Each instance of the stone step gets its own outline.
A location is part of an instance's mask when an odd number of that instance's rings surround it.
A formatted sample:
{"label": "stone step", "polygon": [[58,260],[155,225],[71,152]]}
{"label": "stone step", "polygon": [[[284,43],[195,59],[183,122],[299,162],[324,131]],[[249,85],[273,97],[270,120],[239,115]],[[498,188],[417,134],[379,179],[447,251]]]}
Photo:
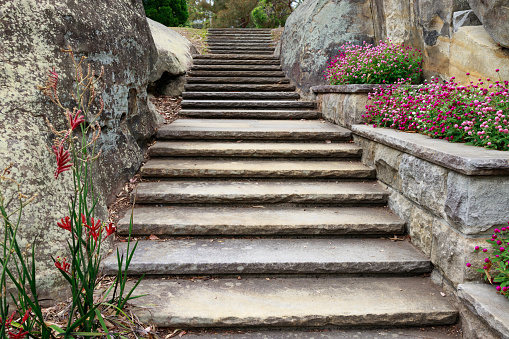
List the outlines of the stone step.
{"label": "stone step", "polygon": [[255,70],[251,71],[241,70],[226,70],[228,71],[220,70],[192,70],[187,72],[187,75],[193,77],[283,77],[286,75],[281,71],[277,71]]}
{"label": "stone step", "polygon": [[193,54],[192,56],[194,60],[197,59],[220,59],[243,60],[275,60],[279,62],[279,58],[277,56],[271,55],[247,55],[229,54],[231,55],[225,54],[220,55],[214,54]]}
{"label": "stone step", "polygon": [[298,157],[313,158],[360,158],[363,149],[354,143],[332,143],[328,144],[324,143],[263,143],[211,142],[206,142],[158,141],[148,149],[150,157],[195,157],[199,156],[210,157],[239,157],[288,158]]}
{"label": "stone step", "polygon": [[270,48],[274,48],[274,44],[270,42],[254,42],[242,41],[240,40],[236,42],[218,42],[210,41],[206,44],[211,48],[224,49],[229,49],[229,47],[234,47],[234,49],[247,49]]}
{"label": "stone step", "polygon": [[283,68],[279,65],[239,65],[217,64],[212,65],[194,65],[192,68],[193,71],[198,70],[216,71],[220,70],[237,71],[279,71]]}
{"label": "stone step", "polygon": [[211,91],[215,92],[224,91],[251,91],[249,92],[258,91],[294,91],[296,86],[289,84],[230,84],[194,84],[185,84],[185,91]]}
{"label": "stone step", "polygon": [[228,55],[233,53],[234,54],[243,55],[241,54],[250,55],[273,55],[274,51],[273,49],[265,51],[266,50],[227,50],[221,49],[223,50],[216,49],[218,50],[213,50],[209,49],[209,53],[214,54],[224,54],[222,55],[228,54]]}
{"label": "stone step", "polygon": [[185,100],[200,99],[224,100],[231,99],[235,100],[244,99],[269,100],[271,99],[292,100],[296,100],[300,99],[300,95],[295,92],[183,92],[182,96]]}
{"label": "stone step", "polygon": [[142,323],[152,323],[159,327],[183,328],[196,327],[308,327],[330,326],[351,327],[397,327],[454,324],[457,320],[458,313],[431,283],[429,278],[413,277],[367,277],[363,278],[343,277],[296,278],[262,278],[224,279],[144,279],[135,291],[136,295],[148,294],[144,297],[135,299],[131,303],[137,306],[136,313]]}
{"label": "stone step", "polygon": [[271,29],[269,28],[210,28],[209,27],[208,32],[210,34],[214,32],[239,32],[243,33],[244,32],[258,32],[271,33]]}
{"label": "stone step", "polygon": [[241,59],[236,60],[228,59],[194,59],[193,62],[194,65],[218,65],[216,66],[223,65],[244,65],[249,67],[255,65],[280,65],[280,60],[270,60],[272,59],[264,60],[257,60],[253,59],[249,60]]}
{"label": "stone step", "polygon": [[184,100],[180,103],[182,108],[203,108],[207,109],[216,108],[261,108],[265,109],[269,108],[271,109],[278,108],[289,108],[293,109],[298,108],[307,108],[312,109],[316,108],[316,103],[312,101],[278,100],[233,100]]}
{"label": "stone step", "polygon": [[158,140],[165,139],[224,140],[232,139],[237,140],[304,140],[307,142],[313,140],[318,140],[322,141],[329,140],[349,141],[351,137],[351,131],[342,127],[329,123],[317,121],[266,120],[211,119],[179,119],[171,124],[164,125],[158,129],[157,134]]}
{"label": "stone step", "polygon": [[247,38],[260,39],[258,38],[267,39],[272,39],[272,37],[270,34],[258,33],[255,32],[249,33],[240,34],[235,32],[221,32],[223,33],[212,34],[214,35],[210,35],[206,38],[218,39],[216,38],[229,38],[227,37],[243,38],[241,37]]}
{"label": "stone step", "polygon": [[316,178],[361,179],[375,179],[375,170],[364,165],[359,161],[316,161],[280,160],[211,160],[180,158],[173,158],[165,159],[157,158],[148,160],[141,168],[141,176],[147,178],[305,178],[312,179]]}
{"label": "stone step", "polygon": [[293,181],[279,181],[275,180],[263,181],[248,180],[224,181],[177,181],[143,182],[138,185],[136,192],[136,203],[149,204],[187,204],[191,203],[202,204],[272,204],[276,203],[341,205],[350,204],[383,204],[387,202],[388,192],[376,181],[361,182],[357,181],[311,181],[307,180]]}
{"label": "stone step", "polygon": [[252,110],[228,109],[195,109],[197,110],[189,109],[183,109],[179,112],[179,116],[183,117],[207,119],[215,119],[219,118],[226,119],[279,119],[283,120],[288,119],[318,119],[322,117],[321,112],[310,110],[262,110],[258,109]]}
{"label": "stone step", "polygon": [[[249,274],[360,274],[413,275],[431,272],[431,261],[408,242],[396,242],[386,239],[285,239],[196,239],[182,240],[174,239],[163,241],[139,241],[137,248],[129,267],[128,274],[135,275],[149,274],[154,275],[216,275]],[[114,254],[103,261],[104,274],[115,274],[118,270],[117,258]],[[127,243],[121,243],[117,247],[126,258]]]}
{"label": "stone step", "polygon": [[217,84],[230,84],[234,83],[249,84],[288,84],[290,79],[283,77],[185,77],[188,84],[200,83]]}
{"label": "stone step", "polygon": [[254,37],[255,38],[248,38],[243,36],[239,37],[229,36],[223,37],[214,36],[209,38],[205,41],[208,43],[226,43],[233,42],[254,43],[268,43],[272,44],[275,42],[270,38],[266,38],[262,37],[258,38]]}
{"label": "stone step", "polygon": [[243,43],[236,43],[232,44],[228,44],[230,45],[224,44],[217,45],[215,44],[208,44],[208,47],[209,51],[212,50],[243,50],[252,51],[256,50],[263,51],[272,51],[274,50],[274,46],[269,44],[263,44]]}
{"label": "stone step", "polygon": [[[280,236],[332,236],[356,235],[365,236],[385,235],[392,236],[405,233],[405,223],[385,207],[283,207],[277,208],[269,206],[247,207],[220,207],[216,206],[208,207],[166,206],[162,207],[136,207],[133,211],[132,234],[136,236],[154,234],[160,236]],[[118,232],[122,235],[128,235],[130,226],[130,211],[118,222]]]}

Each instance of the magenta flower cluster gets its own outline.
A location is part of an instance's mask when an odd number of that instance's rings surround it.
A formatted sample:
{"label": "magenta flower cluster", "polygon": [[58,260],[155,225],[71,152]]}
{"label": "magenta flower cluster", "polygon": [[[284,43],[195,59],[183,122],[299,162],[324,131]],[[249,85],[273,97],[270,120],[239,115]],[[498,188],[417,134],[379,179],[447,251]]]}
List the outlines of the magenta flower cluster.
{"label": "magenta flower cluster", "polygon": [[407,46],[394,44],[389,40],[386,42],[380,41],[378,47],[365,42],[361,45],[355,45],[351,43],[344,44],[340,48],[339,54],[332,58],[328,64],[325,73],[325,77],[331,85],[354,84],[391,84],[396,82],[401,79],[407,79],[412,83],[418,83],[422,71],[421,67],[422,63],[422,53]]}
{"label": "magenta flower cluster", "polygon": [[[492,284],[496,284],[497,293],[502,294],[509,299],[509,226],[500,229],[496,228],[491,238],[487,242],[492,246],[492,251],[482,262],[482,269],[476,269],[478,272],[483,273],[483,278]],[[484,247],[481,252],[486,253],[490,250]],[[476,246],[474,250],[476,252],[481,251],[480,247]],[[466,266],[471,267],[472,263],[467,263]]]}
{"label": "magenta flower cluster", "polygon": [[436,78],[427,83],[417,86],[410,86],[403,82],[378,88],[369,97],[372,103],[366,106],[367,112],[363,117],[375,127],[386,127],[406,131],[415,131],[436,138],[444,139],[453,142],[463,142],[473,145],[500,150],[509,150],[509,81],[494,81],[487,79],[484,83],[480,78],[477,83],[471,82],[466,85],[460,85],[453,76],[447,83]]}

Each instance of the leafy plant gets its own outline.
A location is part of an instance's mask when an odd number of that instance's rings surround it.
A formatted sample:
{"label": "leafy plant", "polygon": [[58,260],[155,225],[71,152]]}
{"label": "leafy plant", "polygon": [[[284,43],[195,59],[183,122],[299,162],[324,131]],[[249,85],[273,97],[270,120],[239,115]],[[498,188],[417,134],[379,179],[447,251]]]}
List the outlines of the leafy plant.
{"label": "leafy plant", "polygon": [[355,45],[351,43],[347,43],[341,46],[340,53],[330,60],[327,66],[325,77],[331,85],[356,84],[390,84],[395,83],[402,79],[413,84],[419,82],[422,70],[422,53],[407,46],[394,44],[389,41],[385,42],[380,41],[378,47],[364,42],[363,45]]}
{"label": "leafy plant", "polygon": [[189,14],[186,0],[143,0],[144,9],[147,17],[164,25],[171,27],[176,27],[184,25],[189,17]]}
{"label": "leafy plant", "polygon": [[[483,261],[483,265],[482,269],[476,269],[477,272],[482,273],[484,279],[492,284],[497,284],[496,289],[497,293],[502,294],[509,299],[509,227],[503,227],[500,229],[495,229],[491,239],[485,240],[491,245],[492,251],[489,252],[488,248],[483,248],[482,253],[488,253],[486,258]],[[482,251],[480,247],[476,246],[474,250],[476,252]],[[472,263],[467,263],[466,266],[471,267]]]}
{"label": "leafy plant", "polygon": [[453,142],[464,142],[470,145],[482,146],[490,149],[509,150],[509,119],[506,113],[509,108],[509,81],[494,81],[487,79],[485,84],[480,78],[477,84],[460,85],[453,76],[448,82],[443,82],[436,78],[423,85],[415,86],[409,86],[403,82],[378,88],[368,96],[372,103],[366,106],[367,112],[363,117],[375,127],[387,127],[404,131],[415,131],[436,138],[443,139]]}

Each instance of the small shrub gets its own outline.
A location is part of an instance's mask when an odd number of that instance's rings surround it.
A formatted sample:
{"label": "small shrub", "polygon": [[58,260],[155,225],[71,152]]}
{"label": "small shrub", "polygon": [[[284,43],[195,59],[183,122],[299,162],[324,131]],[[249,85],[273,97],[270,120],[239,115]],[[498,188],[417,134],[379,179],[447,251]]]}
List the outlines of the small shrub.
{"label": "small shrub", "polygon": [[[483,274],[483,279],[493,284],[497,284],[496,289],[498,293],[503,295],[509,299],[509,227],[503,227],[500,229],[495,229],[491,239],[486,241],[492,246],[492,253],[489,253],[488,248],[483,248],[482,253],[488,253],[486,258],[483,261],[483,269],[477,269],[475,270]],[[477,252],[481,251],[481,247],[477,246],[473,249]],[[466,266],[470,267],[473,265],[467,262]]]}
{"label": "small shrub", "polygon": [[327,66],[326,77],[331,85],[358,84],[381,84],[385,83],[390,84],[395,83],[401,79],[404,79],[412,83],[418,83],[420,79],[422,60],[422,53],[407,46],[380,41],[379,45],[375,46],[364,42],[362,46],[349,43],[342,45],[340,50],[340,54],[331,59]]}
{"label": "small shrub", "polygon": [[411,86],[401,83],[378,88],[368,96],[373,103],[366,106],[367,112],[363,117],[375,127],[386,127],[406,131],[415,131],[436,138],[499,150],[509,150],[509,118],[506,114],[509,108],[509,83],[487,79],[485,84],[481,79],[476,85],[472,82],[465,86],[458,84],[453,76],[448,82],[443,82],[436,78],[423,85]]}

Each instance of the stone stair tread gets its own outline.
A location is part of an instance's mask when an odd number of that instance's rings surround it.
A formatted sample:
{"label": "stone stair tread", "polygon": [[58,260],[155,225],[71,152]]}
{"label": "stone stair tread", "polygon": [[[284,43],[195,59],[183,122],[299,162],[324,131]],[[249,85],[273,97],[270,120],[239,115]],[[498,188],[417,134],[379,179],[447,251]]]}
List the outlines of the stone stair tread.
{"label": "stone stair tread", "polygon": [[325,277],[321,278],[280,278],[270,279],[260,278],[192,280],[176,279],[144,279],[135,291],[136,295],[147,294],[147,296],[132,300],[133,305],[147,307],[136,312],[142,323],[153,323],[159,327],[187,328],[192,327],[250,327],[255,326],[272,327],[295,326],[301,327],[310,326],[372,327],[381,326],[417,326],[451,324],[457,321],[457,312],[430,282],[427,278],[414,277],[396,278],[388,277],[364,278]]}
{"label": "stone stair tread", "polygon": [[[223,207],[213,206],[191,207],[187,206],[137,207],[133,210],[133,220],[132,231],[134,235],[168,235],[172,236],[205,235],[297,235],[394,235],[403,233],[405,223],[387,208],[378,207],[274,207],[268,206],[252,207]],[[131,213],[127,213],[119,222],[118,229],[120,234],[128,234],[129,230]]]}
{"label": "stone stair tread", "polygon": [[186,74],[190,77],[251,77],[284,77],[284,73],[281,71],[251,70],[192,70]]}
{"label": "stone stair tread", "polygon": [[286,110],[280,109],[265,110],[261,109],[254,109],[250,110],[233,108],[231,109],[225,108],[227,109],[183,109],[178,113],[182,117],[187,117],[207,119],[217,118],[246,119],[313,119],[318,119],[322,117],[321,112],[313,110],[305,109]]}
{"label": "stone stair tread", "polygon": [[251,76],[241,77],[237,77],[231,76],[233,77],[189,77],[186,79],[189,84],[194,83],[210,83],[229,84],[233,83],[252,84],[282,84],[289,83],[289,79],[284,77],[257,77]]}
{"label": "stone stair tread", "polygon": [[193,60],[196,59],[220,59],[243,60],[274,60],[278,62],[279,62],[279,57],[272,55],[249,55],[227,54],[223,54],[219,55],[215,54],[192,54]]}
{"label": "stone stair tread", "polygon": [[346,204],[381,204],[387,202],[388,192],[378,182],[374,181],[361,182],[357,181],[328,181],[324,182],[308,180],[286,181],[271,180],[267,181],[246,180],[208,181],[188,181],[174,180],[176,181],[143,182],[138,185],[136,192],[136,203],[172,204],[193,203],[213,204],[222,203],[242,203],[246,204],[281,203],[327,204],[331,205]]}
{"label": "stone stair tread", "polygon": [[225,65],[240,65],[244,66],[259,65],[273,65],[280,66],[280,61],[272,59],[261,60],[253,59],[248,60],[242,59],[194,59],[193,62],[194,65],[210,65],[214,66]]}
{"label": "stone stair tread", "polygon": [[235,139],[240,140],[244,139],[299,140],[344,140],[350,138],[351,132],[346,129],[333,124],[314,120],[304,121],[282,120],[251,120],[229,119],[179,119],[171,124],[165,125],[158,129],[157,136],[160,139],[173,139],[177,138],[188,139]]}
{"label": "stone stair tread", "polygon": [[283,68],[279,65],[264,64],[260,65],[250,65],[240,64],[242,65],[235,64],[231,65],[215,64],[196,64],[192,66],[192,70],[221,70],[225,69],[230,70],[248,70],[252,71],[257,70],[264,70],[264,71],[268,70],[275,71],[280,70]]}
{"label": "stone stair tread", "polygon": [[238,50],[230,49],[232,50],[221,49],[217,49],[215,50],[209,49],[210,54],[233,54],[231,53],[238,54],[253,55],[257,54],[266,55],[272,55],[274,51],[274,49],[268,50]]}
{"label": "stone stair tread", "polygon": [[317,144],[309,143],[248,143],[226,142],[204,142],[166,141],[158,141],[149,148],[149,155],[153,157],[162,156],[224,156],[259,157],[337,157],[356,158],[361,156],[362,148],[355,144],[351,143],[332,143],[328,144],[324,143]]}
{"label": "stone stair tread", "polygon": [[183,92],[182,97],[186,100],[200,99],[201,100],[207,99],[218,100],[228,100],[251,99],[255,99],[259,100],[262,99],[266,100],[273,99],[279,99],[296,100],[300,99],[300,94],[293,92]]}
{"label": "stone stair tread", "polygon": [[[137,249],[130,264],[128,273],[135,275],[147,274],[156,275],[175,275],[260,274],[316,274],[323,273],[346,274],[422,274],[431,272],[431,263],[429,259],[408,242],[395,242],[385,239],[285,239],[170,239],[157,241],[151,240],[138,241]],[[111,255],[102,262],[105,274],[113,274],[118,270],[117,255]],[[117,247],[125,258],[127,243],[120,243]]]}
{"label": "stone stair tread", "polygon": [[271,330],[243,329],[224,329],[221,332],[216,329],[208,331],[202,331],[199,333],[186,333],[186,339],[290,339],[350,339],[354,338],[363,339],[386,339],[390,338],[407,339],[447,339],[462,338],[457,332],[457,327],[453,326],[440,326],[442,327],[431,326],[415,328],[410,327],[402,328],[393,328],[363,329],[359,328],[351,329],[323,329],[319,328],[315,329],[287,329],[281,330],[275,329]]}
{"label": "stone stair tread", "polygon": [[236,159],[217,160],[180,158],[157,158],[148,160],[144,166],[140,170],[142,177],[162,177],[181,178],[185,177],[192,178],[217,178],[221,177],[236,178],[339,178],[371,179],[375,177],[375,170],[364,165],[359,161],[312,161],[290,160],[256,160],[250,159],[246,160]]}
{"label": "stone stair tread", "polygon": [[242,109],[243,108],[305,108],[312,109],[316,108],[316,103],[312,101],[300,101],[293,99],[282,99],[276,100],[272,99],[262,100],[249,99],[239,100],[230,99],[220,100],[212,100],[206,99],[202,100],[196,99],[184,99],[181,103],[182,108],[238,108]]}
{"label": "stone stair tread", "polygon": [[219,91],[294,91],[296,86],[289,84],[238,84],[240,83],[232,84],[202,84],[197,83],[193,84],[185,84],[185,91]]}

